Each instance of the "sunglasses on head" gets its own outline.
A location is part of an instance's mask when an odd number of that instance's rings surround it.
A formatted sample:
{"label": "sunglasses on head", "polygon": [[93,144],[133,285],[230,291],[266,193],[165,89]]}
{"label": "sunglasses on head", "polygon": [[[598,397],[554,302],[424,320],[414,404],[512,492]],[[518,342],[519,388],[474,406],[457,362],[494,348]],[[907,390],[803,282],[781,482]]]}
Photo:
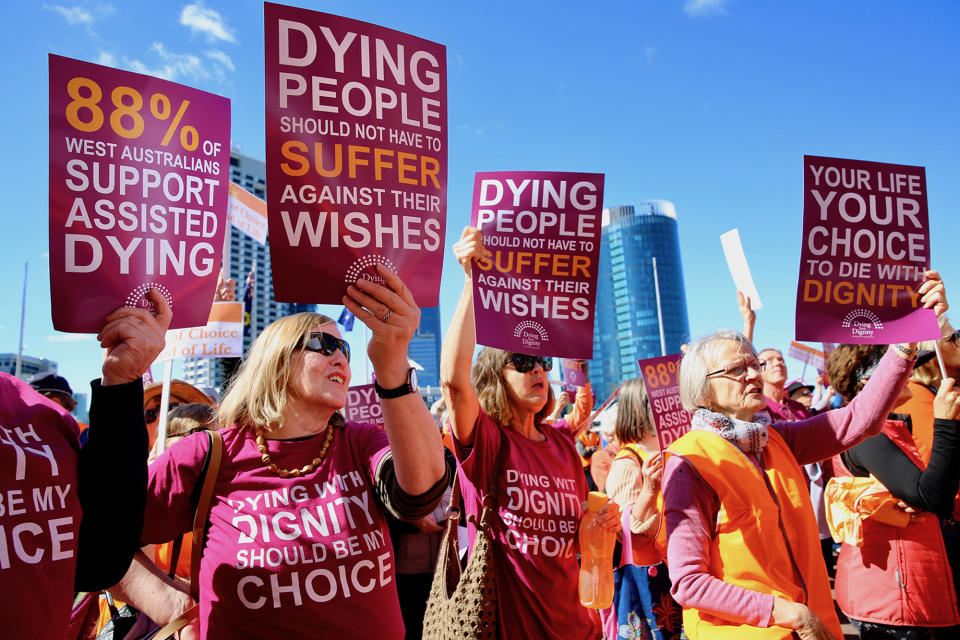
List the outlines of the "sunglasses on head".
{"label": "sunglasses on head", "polygon": [[324,332],[313,332],[308,335],[300,346],[301,349],[319,353],[326,356],[331,356],[338,350],[343,353],[349,364],[350,358],[350,347],[347,342],[331,334]]}
{"label": "sunglasses on head", "polygon": [[[160,407],[158,406],[153,408],[144,410],[144,417],[146,423],[151,423],[157,420],[160,412]],[[177,407],[181,406],[180,402],[173,401],[171,400],[168,405],[168,410],[172,410]]]}
{"label": "sunglasses on head", "polygon": [[526,373],[532,371],[539,362],[544,371],[549,372],[553,366],[553,359],[540,356],[535,356],[524,354],[515,354],[507,360],[506,364],[512,363],[515,370],[520,373]]}

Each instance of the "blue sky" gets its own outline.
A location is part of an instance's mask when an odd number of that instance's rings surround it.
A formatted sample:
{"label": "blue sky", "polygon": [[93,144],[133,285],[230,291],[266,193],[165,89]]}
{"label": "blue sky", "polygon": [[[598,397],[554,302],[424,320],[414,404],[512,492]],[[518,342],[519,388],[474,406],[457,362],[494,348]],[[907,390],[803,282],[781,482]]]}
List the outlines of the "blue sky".
{"label": "blue sky", "polygon": [[[718,235],[738,226],[764,305],[758,319],[756,343],[786,348],[792,338],[801,226],[802,154],[833,156],[926,166],[934,264],[942,271],[955,305],[960,305],[960,264],[956,253],[960,206],[960,88],[960,46],[956,37],[960,8],[956,2],[747,2],[743,0],[667,0],[655,2],[542,2],[299,2],[300,6],[380,24],[447,45],[449,125],[448,249],[468,221],[474,172],[500,170],[562,170],[606,173],[606,207],[657,197],[674,202],[678,212],[691,330],[698,335],[722,326],[740,327],[733,285],[723,259]],[[48,52],[160,76],[232,99],[232,144],[258,159],[264,157],[263,24],[261,2],[96,2],[53,0],[44,3],[10,3],[2,60],[5,88],[0,106],[7,152],[1,158],[6,200],[2,215],[4,277],[0,279],[0,353],[17,350],[23,263],[30,262],[24,353],[59,360],[61,371],[79,391],[98,373],[101,353],[92,337],[57,334],[51,324],[47,259],[47,56]],[[441,294],[442,320],[446,325],[462,284],[462,274],[448,250]],[[791,376],[799,375],[801,364],[790,361]]]}

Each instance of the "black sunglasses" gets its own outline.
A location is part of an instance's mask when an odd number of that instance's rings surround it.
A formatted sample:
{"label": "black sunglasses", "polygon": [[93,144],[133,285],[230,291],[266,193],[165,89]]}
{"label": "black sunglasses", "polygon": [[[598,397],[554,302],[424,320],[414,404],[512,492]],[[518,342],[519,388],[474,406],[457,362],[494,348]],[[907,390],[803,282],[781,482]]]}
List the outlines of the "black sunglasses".
{"label": "black sunglasses", "polygon": [[324,332],[313,332],[306,337],[299,348],[318,353],[327,356],[332,356],[338,349],[342,352],[346,358],[348,363],[350,362],[350,347],[347,342],[331,334]]}
{"label": "black sunglasses", "polygon": [[544,371],[548,372],[552,370],[553,364],[553,359],[540,356],[535,356],[524,354],[513,354],[507,361],[504,366],[509,363],[513,364],[515,370],[520,373],[526,373],[532,371],[539,362]]}
{"label": "black sunglasses", "polygon": [[[157,420],[160,412],[160,407],[158,406],[153,408],[144,410],[144,417],[146,423],[151,423]],[[177,407],[181,406],[181,403],[174,401],[170,401],[168,405],[168,410],[172,410]]]}

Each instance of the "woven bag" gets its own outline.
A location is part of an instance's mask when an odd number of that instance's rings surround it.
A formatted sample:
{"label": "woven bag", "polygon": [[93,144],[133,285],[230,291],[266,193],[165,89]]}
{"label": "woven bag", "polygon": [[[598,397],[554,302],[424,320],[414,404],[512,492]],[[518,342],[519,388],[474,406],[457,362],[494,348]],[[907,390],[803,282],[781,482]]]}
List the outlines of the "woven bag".
{"label": "woven bag", "polygon": [[500,450],[493,471],[493,485],[482,500],[479,519],[470,514],[467,520],[475,524],[477,531],[467,564],[461,574],[457,530],[461,515],[460,511],[459,472],[455,476],[447,523],[423,621],[423,640],[493,640],[497,633],[497,595],[495,585],[493,522],[498,516],[496,507],[497,479],[506,455],[506,438],[502,437]]}

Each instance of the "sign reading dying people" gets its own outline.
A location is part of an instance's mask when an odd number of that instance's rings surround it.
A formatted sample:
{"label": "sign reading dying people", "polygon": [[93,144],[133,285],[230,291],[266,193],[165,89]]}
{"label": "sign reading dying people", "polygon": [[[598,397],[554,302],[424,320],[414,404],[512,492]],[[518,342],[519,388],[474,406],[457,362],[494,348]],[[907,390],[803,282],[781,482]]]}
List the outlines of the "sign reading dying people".
{"label": "sign reading dying people", "polygon": [[471,223],[482,231],[485,247],[493,253],[491,260],[474,262],[473,269],[474,306],[478,343],[520,353],[586,359],[592,358],[595,299],[600,242],[603,184],[603,174],[548,172],[492,172],[476,174]]}
{"label": "sign reading dying people", "polygon": [[276,300],[292,302],[340,303],[347,287],[361,277],[380,282],[375,265],[382,265],[400,274],[421,307],[438,305],[445,228],[447,169],[446,47],[398,31],[328,14],[265,2],[267,176],[270,247]]}
{"label": "sign reading dying people", "polygon": [[228,99],[160,79],[57,56],[49,55],[50,132],[49,141],[49,221],[51,297],[54,329],[67,332],[99,332],[107,315],[120,306],[153,307],[145,295],[151,288],[164,295],[174,311],[171,329],[205,325],[213,302],[225,232],[229,165],[230,103]]}
{"label": "sign reading dying people", "polygon": [[930,264],[930,250],[925,169],[921,167],[811,156],[804,156],[804,183],[803,243],[797,296],[796,340],[868,344],[885,344],[940,338],[935,312],[921,307],[918,289]]}

